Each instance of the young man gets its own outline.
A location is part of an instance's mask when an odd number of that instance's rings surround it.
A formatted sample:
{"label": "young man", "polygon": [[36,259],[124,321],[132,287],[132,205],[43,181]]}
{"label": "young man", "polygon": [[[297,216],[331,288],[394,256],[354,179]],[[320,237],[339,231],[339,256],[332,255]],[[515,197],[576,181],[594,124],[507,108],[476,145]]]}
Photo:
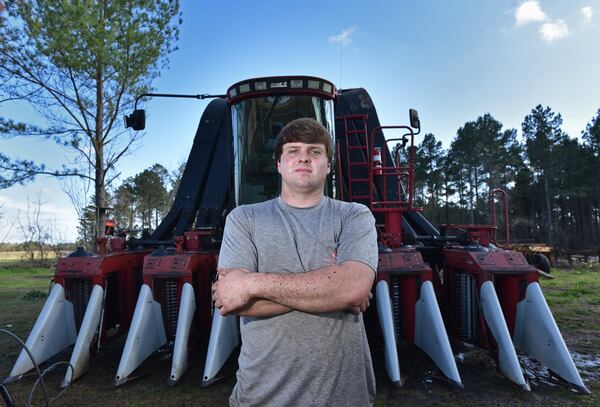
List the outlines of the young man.
{"label": "young man", "polygon": [[375,224],[372,214],[364,205],[337,201],[324,196],[324,184],[331,169],[332,145],[327,130],[315,120],[303,118],[291,122],[282,129],[277,140],[276,152],[277,166],[282,180],[281,197],[261,203],[236,207],[227,218],[219,260],[219,277],[213,288],[213,298],[222,315],[240,314],[242,342],[236,385],[230,398],[230,406],[365,406],[374,403],[375,383],[370,354],[361,313],[368,307],[378,259]]}

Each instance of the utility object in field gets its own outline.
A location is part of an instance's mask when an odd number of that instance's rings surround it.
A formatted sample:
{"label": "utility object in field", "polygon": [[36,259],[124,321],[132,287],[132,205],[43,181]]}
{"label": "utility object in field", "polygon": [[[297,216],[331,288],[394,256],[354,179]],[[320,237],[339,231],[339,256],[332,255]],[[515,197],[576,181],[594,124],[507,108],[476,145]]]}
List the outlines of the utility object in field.
{"label": "utility object in field", "polygon": [[[400,356],[411,344],[423,350],[452,384],[463,387],[450,343],[468,342],[491,351],[501,372],[525,389],[529,389],[520,366],[517,350],[536,358],[575,389],[587,392],[542,294],[535,270],[520,253],[502,249],[491,243],[492,226],[446,225],[439,231],[424,218],[413,202],[415,138],[421,128],[417,112],[410,110],[410,125],[381,126],[370,95],[362,88],[339,91],[326,79],[304,76],[285,76],[249,79],[232,85],[224,95],[179,95],[159,94],[143,96],[213,98],[203,113],[173,206],[149,239],[131,241],[127,252],[142,246],[143,268],[141,276],[135,267],[120,272],[138,276],[125,302],[137,304],[130,318],[119,326],[130,326],[114,383],[124,384],[149,355],[165,346],[174,356],[168,382],[176,383],[185,371],[191,346],[205,346],[206,361],[201,383],[209,386],[239,342],[237,317],[222,317],[211,302],[211,289],[226,215],[235,207],[277,197],[280,187],[274,156],[277,135],[283,126],[299,117],[312,117],[330,131],[337,156],[326,184],[326,194],[338,199],[360,202],[369,207],[376,220],[379,243],[379,263],[375,287],[376,317],[371,322],[372,344],[383,342],[386,368],[391,381],[401,386]],[[87,297],[58,293],[52,297],[64,315],[75,315],[71,309],[86,309]],[[65,334],[63,325],[44,332],[46,340],[62,334],[66,346],[84,331],[73,321]],[[134,113],[126,118],[125,125],[139,131],[145,128],[145,112],[136,106]],[[95,308],[103,315],[117,306],[117,299],[106,294]],[[86,268],[85,262],[71,265],[69,278],[74,278]],[[93,324],[85,335],[104,337],[102,325]],[[106,261],[112,253],[94,255],[96,263]],[[57,267],[56,278],[58,283],[63,268]],[[41,345],[31,342],[34,349]]]}

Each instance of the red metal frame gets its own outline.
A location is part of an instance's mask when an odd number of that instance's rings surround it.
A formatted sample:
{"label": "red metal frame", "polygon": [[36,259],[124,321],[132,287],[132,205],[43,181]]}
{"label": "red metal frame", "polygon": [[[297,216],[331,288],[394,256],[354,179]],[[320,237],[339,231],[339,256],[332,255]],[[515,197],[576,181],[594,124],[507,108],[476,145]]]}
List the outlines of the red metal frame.
{"label": "red metal frame", "polygon": [[[409,210],[421,210],[413,206],[414,186],[414,133],[411,127],[405,126],[378,126],[373,128],[369,137],[366,122],[368,115],[361,114],[359,115],[347,115],[335,118],[344,121],[344,134],[346,145],[346,162],[348,178],[348,201],[366,201],[372,212],[385,214],[385,232],[379,236],[388,247],[400,247],[402,243],[402,213]],[[405,142],[405,138],[393,138],[385,141],[383,146],[375,146],[375,135],[384,129],[403,129],[407,131],[406,136],[410,134],[409,161],[407,166],[399,167],[392,161],[391,166],[387,161],[388,142],[401,140]],[[398,193],[399,200],[387,200],[389,178],[394,179]],[[353,183],[368,183],[369,190],[368,195],[355,195],[352,188]],[[376,176],[382,178],[382,193],[383,199],[375,202],[374,181]],[[352,178],[351,166],[361,166],[367,168],[367,178]],[[363,150],[366,161],[351,162],[350,150]],[[365,145],[351,146],[348,139],[350,135],[365,136]],[[373,148],[380,148],[384,152],[381,156],[381,165],[377,165],[373,160]],[[339,168],[340,178],[339,186],[343,197],[343,183],[341,177],[341,164]],[[352,130],[347,123],[351,121],[362,121],[362,124],[354,125]],[[338,147],[338,159],[342,157]],[[400,191],[405,191],[404,195]]]}
{"label": "red metal frame", "polygon": [[[457,247],[447,247],[443,249],[444,291],[444,318],[448,325],[449,333],[455,338],[467,340],[458,336],[458,327],[460,323],[456,317],[457,304],[458,300],[456,296],[457,288],[457,273],[465,273],[471,275],[476,284],[476,301],[479,301],[479,292],[483,283],[487,281],[492,281],[496,289],[502,311],[511,335],[514,331],[517,304],[525,298],[525,291],[528,284],[538,281],[537,270],[529,264],[521,253],[501,250],[497,251],[471,251],[459,246]],[[495,350],[496,345],[480,313],[479,312],[478,330],[480,334],[474,343],[480,347]]]}
{"label": "red metal frame", "polygon": [[[412,247],[400,247],[391,249],[389,252],[380,253],[377,274],[377,281],[386,281],[390,289],[391,302],[398,301],[398,305],[401,310],[400,326],[396,328],[402,334],[401,338],[410,344],[414,343],[416,309],[416,304],[420,296],[421,284],[427,281],[432,281],[433,275],[432,270],[423,260],[421,254]],[[393,297],[393,284],[398,284],[399,288],[399,297],[396,301]]]}
{"label": "red metal frame", "polygon": [[460,230],[465,231],[467,235],[467,239],[469,244],[476,244],[484,246],[488,246],[493,240],[497,226],[493,225],[478,225],[456,224],[444,224],[439,227],[443,236],[447,235],[447,230]]}
{"label": "red metal frame", "polygon": [[[370,178],[358,178],[352,177],[351,167],[355,166],[368,167],[368,162],[351,162],[350,151],[355,150],[364,150],[365,156],[369,156],[370,153],[367,145],[362,146],[350,146],[348,137],[351,135],[355,135],[359,136],[364,135],[365,139],[365,143],[368,143],[367,136],[368,133],[366,121],[368,119],[368,115],[361,114],[357,115],[347,115],[335,118],[340,120],[344,120],[344,134],[346,145],[345,153],[346,153],[346,168],[348,176],[348,200],[355,202],[361,200],[368,200],[370,195],[354,195],[352,188],[353,183],[365,183],[370,182]],[[350,129],[348,125],[349,121],[362,121],[362,124],[354,125],[355,129]],[[340,190],[343,190],[343,185],[341,175],[341,164],[339,165],[340,181]],[[340,158],[341,158],[339,146],[338,147],[338,162],[341,162]]]}
{"label": "red metal frame", "polygon": [[336,144],[337,166],[337,173],[336,175],[338,195],[340,200],[344,201],[344,194],[343,179],[342,174],[341,159],[341,154],[340,147],[339,143]]}
{"label": "red metal frame", "polygon": [[143,282],[152,288],[155,300],[164,306],[165,302],[160,291],[154,289],[166,280],[175,280],[177,285],[177,305],[180,301],[183,285],[188,282],[193,286],[196,299],[196,311],[192,328],[192,336],[201,333],[209,334],[212,318],[212,300],[211,285],[216,274],[218,249],[204,249],[202,245],[202,239],[210,238],[211,232],[207,231],[191,231],[175,238],[176,251],[173,255],[157,256],[147,256],[144,261],[143,274]]}
{"label": "red metal frame", "polygon": [[142,273],[143,259],[149,252],[148,250],[134,251],[125,251],[125,238],[99,238],[98,243],[98,249],[102,254],[83,257],[67,257],[61,258],[57,261],[54,280],[65,288],[65,297],[72,302],[83,300],[83,304],[74,303],[74,307],[81,307],[84,311],[89,298],[82,298],[76,297],[76,292],[82,284],[99,285],[105,290],[104,314],[100,336],[100,344],[104,344],[115,334],[125,332],[129,327],[133,314],[142,280]]}

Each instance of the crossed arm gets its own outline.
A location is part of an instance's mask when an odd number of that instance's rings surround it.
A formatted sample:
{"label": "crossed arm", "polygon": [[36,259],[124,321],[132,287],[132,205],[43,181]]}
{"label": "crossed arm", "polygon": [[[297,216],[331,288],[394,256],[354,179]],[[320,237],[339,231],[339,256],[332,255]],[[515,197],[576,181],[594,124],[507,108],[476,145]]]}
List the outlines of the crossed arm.
{"label": "crossed arm", "polygon": [[312,313],[321,313],[334,311],[347,310],[355,314],[362,312],[369,306],[370,292],[374,277],[374,271],[366,264],[356,261],[347,261],[339,265],[334,265],[303,273],[258,273],[240,269],[219,269],[219,279],[213,284],[213,298],[222,315],[234,314],[239,315],[264,317],[278,315],[294,310]]}

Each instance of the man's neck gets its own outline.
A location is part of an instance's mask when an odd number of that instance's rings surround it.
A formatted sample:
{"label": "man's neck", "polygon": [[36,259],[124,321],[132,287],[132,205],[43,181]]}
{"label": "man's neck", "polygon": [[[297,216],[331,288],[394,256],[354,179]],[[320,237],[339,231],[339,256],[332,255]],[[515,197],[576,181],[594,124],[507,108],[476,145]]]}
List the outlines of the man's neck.
{"label": "man's neck", "polygon": [[310,207],[315,206],[320,202],[324,195],[322,189],[309,193],[300,192],[302,193],[288,191],[290,190],[282,189],[280,197],[281,197],[282,201],[288,205],[298,208],[306,208]]}

